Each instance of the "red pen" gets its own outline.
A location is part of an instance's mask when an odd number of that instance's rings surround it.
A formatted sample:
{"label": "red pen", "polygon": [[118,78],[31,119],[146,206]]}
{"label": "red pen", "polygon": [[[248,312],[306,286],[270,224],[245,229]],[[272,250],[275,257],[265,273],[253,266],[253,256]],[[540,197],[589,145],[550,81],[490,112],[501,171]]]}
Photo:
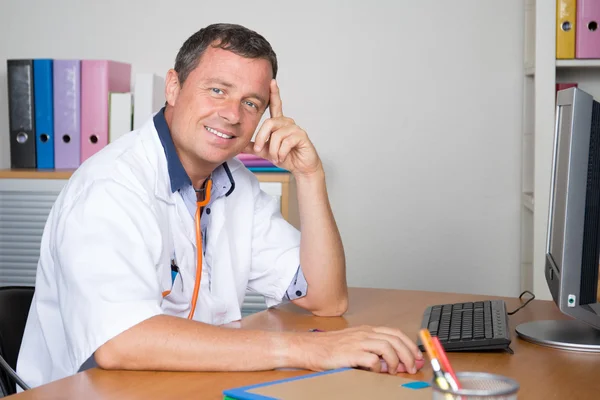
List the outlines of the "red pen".
{"label": "red pen", "polygon": [[461,389],[461,386],[454,371],[451,366],[444,349],[442,345],[437,336],[432,336],[432,340],[434,348],[437,353],[439,360],[445,372],[448,373],[456,385],[455,390]]}

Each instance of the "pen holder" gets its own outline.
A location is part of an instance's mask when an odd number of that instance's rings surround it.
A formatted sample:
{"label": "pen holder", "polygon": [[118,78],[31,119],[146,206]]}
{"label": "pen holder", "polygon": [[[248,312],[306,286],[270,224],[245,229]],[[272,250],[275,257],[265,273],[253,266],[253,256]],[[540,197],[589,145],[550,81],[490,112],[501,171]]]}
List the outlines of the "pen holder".
{"label": "pen holder", "polygon": [[435,381],[432,382],[433,396],[433,400],[516,400],[518,391],[520,386],[515,380],[499,375],[481,372],[457,372],[456,376],[461,385],[461,389],[457,391],[450,390],[445,390],[439,387]]}

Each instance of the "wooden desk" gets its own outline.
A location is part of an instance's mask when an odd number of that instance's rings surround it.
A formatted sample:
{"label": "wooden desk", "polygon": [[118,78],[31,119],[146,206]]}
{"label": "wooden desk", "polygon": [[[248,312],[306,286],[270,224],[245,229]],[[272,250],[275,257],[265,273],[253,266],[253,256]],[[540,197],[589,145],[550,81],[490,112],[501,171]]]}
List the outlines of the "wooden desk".
{"label": "wooden desk", "polygon": [[[596,399],[600,390],[600,355],[563,351],[534,345],[517,338],[513,328],[519,323],[539,319],[566,319],[551,302],[535,300],[510,318],[514,355],[506,353],[449,353],[449,357],[456,371],[484,371],[506,375],[517,380],[521,386],[518,397],[522,399]],[[34,389],[12,397],[18,400],[55,398],[68,399],[119,399],[180,398],[222,399],[223,389],[305,374],[310,371],[271,371],[247,373],[188,373],[109,371],[93,369]],[[362,324],[390,326],[400,328],[411,337],[416,338],[424,308],[429,304],[479,300],[493,297],[412,291],[403,291],[353,288],[350,292],[350,307],[347,314],[340,318],[317,318],[290,304],[249,316],[233,326],[269,330],[296,330],[303,331],[315,327],[327,330],[339,329]],[[431,367],[427,364],[421,371],[411,377],[415,379],[430,380],[432,375]],[[521,303],[515,298],[505,298],[509,312]]]}

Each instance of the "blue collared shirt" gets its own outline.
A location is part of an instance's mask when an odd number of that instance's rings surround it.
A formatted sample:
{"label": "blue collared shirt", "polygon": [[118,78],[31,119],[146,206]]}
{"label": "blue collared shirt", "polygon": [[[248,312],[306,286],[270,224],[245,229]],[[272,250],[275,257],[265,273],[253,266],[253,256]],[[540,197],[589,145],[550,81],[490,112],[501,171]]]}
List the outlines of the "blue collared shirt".
{"label": "blue collared shirt", "polygon": [[[196,194],[191,181],[180,160],[176,152],[172,139],[171,134],[164,115],[164,107],[154,117],[154,123],[160,140],[164,148],[170,180],[171,192],[179,192],[192,217],[195,217],[197,205]],[[214,201],[220,197],[227,196],[233,192],[235,188],[235,183],[232,175],[226,162],[214,170],[211,175],[212,183],[213,181],[209,202],[203,209],[201,219],[201,225],[203,249],[205,249],[208,238],[206,233],[211,219],[211,206]],[[292,300],[306,296],[308,286],[300,265],[295,275],[286,292],[285,299]],[[211,272],[210,265],[207,265],[207,274],[210,282]]]}

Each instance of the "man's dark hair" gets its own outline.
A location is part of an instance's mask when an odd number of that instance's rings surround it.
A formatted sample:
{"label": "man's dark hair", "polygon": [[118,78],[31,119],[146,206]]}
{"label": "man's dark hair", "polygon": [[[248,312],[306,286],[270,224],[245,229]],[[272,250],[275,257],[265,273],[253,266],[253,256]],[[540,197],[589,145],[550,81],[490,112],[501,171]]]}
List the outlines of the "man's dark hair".
{"label": "man's dark hair", "polygon": [[248,58],[262,58],[267,60],[271,63],[274,79],[276,76],[278,67],[276,55],[268,41],[261,35],[256,32],[237,24],[230,24],[220,23],[218,24],[213,24],[201,29],[186,40],[180,49],[177,55],[174,68],[178,75],[180,86],[184,83],[191,71],[197,67],[201,57],[204,52],[209,46],[218,47],[232,52],[240,56]]}

